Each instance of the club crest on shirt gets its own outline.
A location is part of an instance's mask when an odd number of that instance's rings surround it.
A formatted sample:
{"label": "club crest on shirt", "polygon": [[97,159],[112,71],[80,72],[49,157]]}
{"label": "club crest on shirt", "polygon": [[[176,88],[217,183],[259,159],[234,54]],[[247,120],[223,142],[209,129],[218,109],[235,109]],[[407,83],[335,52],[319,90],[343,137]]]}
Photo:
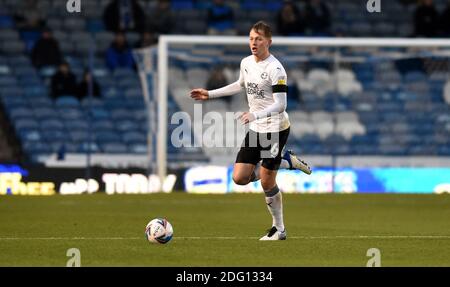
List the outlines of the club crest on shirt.
{"label": "club crest on shirt", "polygon": [[263,72],[261,75],[261,78],[265,80],[266,79],[268,78],[268,73],[267,72]]}

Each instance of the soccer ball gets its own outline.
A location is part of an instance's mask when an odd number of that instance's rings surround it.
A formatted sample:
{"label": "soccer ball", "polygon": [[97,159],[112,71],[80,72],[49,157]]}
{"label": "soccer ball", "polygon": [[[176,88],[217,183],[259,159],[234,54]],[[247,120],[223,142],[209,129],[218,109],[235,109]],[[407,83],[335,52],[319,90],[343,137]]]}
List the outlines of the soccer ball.
{"label": "soccer ball", "polygon": [[172,238],[173,234],[173,230],[172,226],[166,219],[162,218],[158,218],[151,220],[147,225],[145,229],[145,236],[148,241],[152,243],[156,243],[163,244],[168,243]]}

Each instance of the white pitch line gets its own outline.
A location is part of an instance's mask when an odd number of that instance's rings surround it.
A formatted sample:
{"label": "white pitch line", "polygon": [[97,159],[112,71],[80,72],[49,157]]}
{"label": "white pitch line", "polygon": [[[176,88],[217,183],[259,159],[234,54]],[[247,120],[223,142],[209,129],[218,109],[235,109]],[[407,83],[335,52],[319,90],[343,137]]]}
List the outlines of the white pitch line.
{"label": "white pitch line", "polygon": [[[303,239],[307,240],[322,239],[450,239],[450,235],[338,235],[334,236],[288,236],[288,239]],[[32,240],[145,240],[144,236],[140,237],[0,237],[0,241],[9,241]],[[174,237],[175,240],[232,240],[259,239],[259,237],[232,237],[220,236],[210,237],[182,236],[180,237]]]}

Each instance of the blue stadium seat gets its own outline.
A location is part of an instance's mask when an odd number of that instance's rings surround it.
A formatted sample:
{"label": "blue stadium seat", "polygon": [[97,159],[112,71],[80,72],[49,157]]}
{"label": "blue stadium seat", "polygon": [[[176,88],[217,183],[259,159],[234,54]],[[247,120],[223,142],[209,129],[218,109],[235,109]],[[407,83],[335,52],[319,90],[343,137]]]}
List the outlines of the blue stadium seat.
{"label": "blue stadium seat", "polygon": [[68,137],[65,131],[66,130],[58,129],[49,129],[45,128],[41,130],[41,134],[43,139],[48,142],[58,141],[62,141],[66,139]]}
{"label": "blue stadium seat", "polygon": [[93,142],[92,142],[88,144],[87,142],[83,142],[79,144],[78,148],[78,152],[85,153],[89,151],[92,152],[100,152],[100,148],[97,143]]}
{"label": "blue stadium seat", "polygon": [[46,143],[39,141],[24,141],[22,144],[23,149],[31,155],[33,155],[35,156],[39,154],[48,154],[52,152],[51,147]]}
{"label": "blue stadium seat", "polygon": [[100,121],[95,121],[92,123],[92,127],[94,131],[113,131],[115,127],[115,123],[109,120],[98,120]]}
{"label": "blue stadium seat", "polygon": [[16,77],[9,75],[0,75],[0,87],[9,86],[15,86],[19,83],[18,82],[16,78]]}
{"label": "blue stadium seat", "polygon": [[242,0],[240,6],[241,9],[246,10],[261,10],[265,9],[265,5],[263,2],[263,1],[262,1]]}
{"label": "blue stadium seat", "polygon": [[105,104],[103,100],[94,97],[91,99],[88,97],[86,97],[82,99],[81,106],[83,109],[87,111],[89,107],[94,108],[92,109],[99,108],[104,108]]}
{"label": "blue stadium seat", "polygon": [[146,145],[147,139],[146,134],[145,134],[141,132],[134,131],[130,131],[128,132],[124,132],[122,136],[124,142],[130,145],[131,144],[137,144]]}
{"label": "blue stadium seat", "polygon": [[59,18],[53,17],[51,17],[47,19],[46,23],[49,28],[53,30],[63,30],[63,21]]}
{"label": "blue stadium seat", "polygon": [[66,30],[77,31],[82,31],[84,30],[86,25],[85,20],[84,18],[78,17],[75,18],[69,17],[68,18],[64,18],[62,27]]}
{"label": "blue stadium seat", "polygon": [[71,131],[72,130],[88,130],[90,125],[88,123],[86,119],[73,119],[75,120],[70,119],[64,121],[64,126],[65,126],[67,130]]}
{"label": "blue stadium seat", "polygon": [[133,86],[132,87],[125,90],[125,97],[128,98],[134,98],[143,99],[143,95],[142,90],[138,85],[136,88],[136,84],[137,83],[133,82]]}
{"label": "blue stadium seat", "polygon": [[14,122],[15,129],[19,131],[32,130],[36,130],[40,128],[39,122],[32,118],[27,118],[23,117],[25,118],[19,118],[16,120]]}
{"label": "blue stadium seat", "polygon": [[403,81],[406,83],[411,83],[421,81],[426,81],[427,79],[426,75],[422,72],[417,71],[413,71],[411,72],[407,72],[403,77]]}
{"label": "blue stadium seat", "polygon": [[124,132],[136,130],[136,131],[139,130],[139,122],[132,120],[117,120],[116,123],[116,127],[118,131]]}
{"label": "blue stadium seat", "polygon": [[22,141],[41,141],[42,139],[42,137],[39,129],[35,129],[27,128],[28,129],[23,128],[19,130],[18,129],[19,136]]}
{"label": "blue stadium seat", "polygon": [[283,4],[282,2],[278,1],[267,1],[265,5],[264,9],[272,12],[277,11],[278,11],[282,8]]}
{"label": "blue stadium seat", "polygon": [[25,98],[21,97],[4,97],[2,100],[2,101],[5,106],[7,112],[10,110],[20,108],[28,108],[28,103]]}
{"label": "blue stadium seat", "polygon": [[0,94],[2,98],[13,97],[22,97],[23,95],[23,90],[21,87],[15,86],[10,86],[0,89]]}
{"label": "blue stadium seat", "polygon": [[11,67],[32,67],[31,61],[29,57],[23,54],[19,55],[9,56],[8,58],[8,62]]}
{"label": "blue stadium seat", "polygon": [[122,108],[124,107],[124,103],[126,103],[124,99],[120,98],[109,98],[104,101],[105,108],[106,108],[109,110],[113,110]]}
{"label": "blue stadium seat", "polygon": [[89,19],[87,22],[86,26],[88,32],[89,31],[91,33],[97,33],[105,30],[105,28],[102,20],[98,19]]}
{"label": "blue stadium seat", "polygon": [[63,96],[58,97],[55,101],[55,104],[57,108],[65,107],[70,108],[76,108],[80,106],[80,101],[79,103],[78,99],[73,96],[67,95]]}
{"label": "blue stadium seat", "polygon": [[11,55],[18,55],[22,54],[26,51],[26,47],[24,42],[17,40],[5,40],[3,41],[8,41],[0,44],[1,45],[0,47],[1,47],[0,51],[2,51],[6,54]]}
{"label": "blue stadium seat", "polygon": [[90,111],[91,117],[92,115],[93,120],[99,120],[106,119],[110,118],[110,111],[104,108],[99,107],[95,107]]}
{"label": "blue stadium seat", "polygon": [[56,140],[49,143],[49,144],[51,148],[52,152],[57,153],[77,153],[79,149],[79,145],[78,145],[75,143],[68,142],[64,140],[58,141]]}
{"label": "blue stadium seat", "polygon": [[40,123],[40,126],[45,129],[56,130],[61,130],[65,128],[64,123],[58,118],[45,118],[47,119],[43,119]]}
{"label": "blue stadium seat", "polygon": [[95,138],[98,143],[113,142],[117,142],[121,140],[121,136],[117,133],[113,131],[99,131],[95,133]]}
{"label": "blue stadium seat", "polygon": [[127,153],[128,151],[128,149],[126,145],[125,144],[116,142],[117,143],[106,143],[102,145],[101,146],[102,151],[106,153]]}
{"label": "blue stadium seat", "polygon": [[116,80],[121,80],[125,78],[136,78],[137,80],[137,76],[136,74],[133,70],[126,68],[118,68],[114,70],[113,75]]}
{"label": "blue stadium seat", "polygon": [[36,118],[43,119],[54,118],[58,116],[58,111],[50,107],[38,107],[33,110],[33,114],[34,114]]}
{"label": "blue stadium seat", "polygon": [[67,120],[69,119],[73,120],[78,119],[83,119],[87,116],[79,109],[75,108],[59,108],[58,110],[60,117]]}
{"label": "blue stadium seat", "polygon": [[115,121],[121,120],[132,119],[133,117],[128,109],[119,108],[111,111],[111,118]]}
{"label": "blue stadium seat", "polygon": [[137,77],[137,75],[132,75],[134,76],[129,76],[119,80],[118,81],[117,85],[118,87],[123,89],[123,90],[139,88],[140,87],[140,83]]}
{"label": "blue stadium seat", "polygon": [[147,145],[145,144],[137,144],[133,143],[128,145],[128,151],[132,153],[139,154],[143,154],[147,153]]}
{"label": "blue stadium seat", "polygon": [[83,142],[88,140],[89,138],[89,134],[87,130],[85,129],[81,129],[83,130],[69,130],[70,137],[72,141],[77,142]]}
{"label": "blue stadium seat", "polygon": [[28,99],[29,102],[32,107],[36,109],[41,108],[48,108],[53,109],[53,102],[49,97],[45,96],[46,97],[38,97],[30,99]]}
{"label": "blue stadium seat", "polygon": [[14,26],[14,21],[12,17],[8,15],[0,15],[0,28],[3,29],[13,28]]}
{"label": "blue stadium seat", "polygon": [[26,97],[33,98],[47,96],[48,94],[47,88],[43,85],[41,84],[37,84],[39,85],[29,85],[25,86],[24,90],[24,94]]}
{"label": "blue stadium seat", "polygon": [[[44,66],[46,67],[42,67],[39,71],[39,75],[45,78],[49,78],[53,76],[56,72],[56,67],[52,66]],[[60,49],[64,52],[67,52],[62,49]]]}
{"label": "blue stadium seat", "polygon": [[192,20],[188,22],[185,22],[183,26],[184,27],[184,31],[188,34],[198,35],[205,34],[207,31],[207,23],[203,20]]}
{"label": "blue stadium seat", "polygon": [[62,52],[67,55],[70,55],[74,53],[76,48],[74,43],[69,41],[61,41],[59,44],[61,52]]}
{"label": "blue stadium seat", "polygon": [[172,0],[171,3],[171,9],[175,11],[177,10],[184,9],[193,9],[194,7],[194,2],[191,0]]}
{"label": "blue stadium seat", "polygon": [[12,108],[12,109],[8,111],[9,115],[9,117],[13,120],[17,119],[15,118],[25,117],[29,117],[33,116],[33,112],[30,108],[22,106],[20,106],[16,108]]}
{"label": "blue stadium seat", "polygon": [[27,75],[22,75],[18,77],[18,82],[19,82],[21,86],[42,86],[42,84],[41,79],[35,74],[33,75],[29,74],[25,74]]}
{"label": "blue stadium seat", "polygon": [[2,29],[0,33],[0,41],[3,42],[19,41],[20,40],[20,36],[18,32],[14,29]]}

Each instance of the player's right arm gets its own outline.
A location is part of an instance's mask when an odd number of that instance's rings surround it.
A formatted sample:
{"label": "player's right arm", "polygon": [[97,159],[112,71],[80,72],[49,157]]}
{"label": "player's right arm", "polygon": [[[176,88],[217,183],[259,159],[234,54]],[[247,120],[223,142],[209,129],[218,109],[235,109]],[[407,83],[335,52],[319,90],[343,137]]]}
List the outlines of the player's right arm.
{"label": "player's right arm", "polygon": [[193,89],[190,94],[191,98],[195,99],[196,100],[208,100],[208,99],[234,95],[240,92],[242,88],[238,80],[236,82],[221,88],[209,91],[205,89]]}
{"label": "player's right arm", "polygon": [[[196,100],[208,100],[208,99],[234,95],[238,93],[243,89],[244,85],[244,80],[242,70],[242,68],[241,69],[240,76],[238,80],[237,81],[233,83],[218,89],[208,91],[208,90],[200,88],[198,89],[193,89],[190,93],[191,98],[195,99]],[[242,62],[241,64],[241,68],[242,66]]]}

